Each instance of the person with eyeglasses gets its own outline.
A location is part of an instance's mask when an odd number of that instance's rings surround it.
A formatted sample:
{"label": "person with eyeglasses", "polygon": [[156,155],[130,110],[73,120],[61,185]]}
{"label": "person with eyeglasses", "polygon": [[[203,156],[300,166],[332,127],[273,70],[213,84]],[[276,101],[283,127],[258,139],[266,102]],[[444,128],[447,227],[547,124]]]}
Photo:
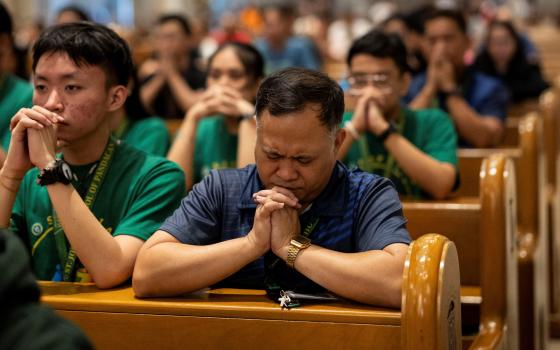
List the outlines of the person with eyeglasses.
{"label": "person with eyeglasses", "polygon": [[450,117],[444,112],[438,109],[411,110],[402,106],[400,102],[401,97],[406,94],[411,78],[408,70],[406,49],[398,36],[377,30],[373,30],[355,41],[349,51],[347,62],[350,70],[348,95],[357,100],[354,111],[348,111],[344,114],[343,123],[348,135],[336,156],[350,167],[358,167],[365,171],[386,177],[392,180],[401,196],[413,198],[446,198],[458,184],[456,148],[457,144],[457,135]]}

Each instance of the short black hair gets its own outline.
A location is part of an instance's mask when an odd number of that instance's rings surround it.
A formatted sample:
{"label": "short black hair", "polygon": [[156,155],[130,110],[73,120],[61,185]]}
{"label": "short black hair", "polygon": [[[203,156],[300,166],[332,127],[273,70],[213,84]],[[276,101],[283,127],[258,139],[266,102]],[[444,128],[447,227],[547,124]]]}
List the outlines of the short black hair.
{"label": "short black hair", "polygon": [[192,28],[187,18],[181,15],[177,14],[165,14],[167,15],[160,16],[157,21],[157,24],[160,25],[164,24],[168,22],[176,22],[179,24],[183,31],[187,36],[191,36],[192,34]]}
{"label": "short black hair", "polygon": [[133,64],[129,48],[126,42],[112,30],[102,25],[89,22],[78,22],[56,25],[51,27],[41,34],[33,49],[33,57],[32,70],[35,71],[39,59],[45,54],[64,53],[78,66],[87,65],[100,67],[107,73],[107,86],[116,85],[127,85],[133,69]]}
{"label": "short black hair", "polygon": [[463,34],[467,34],[467,29],[466,22],[465,18],[462,12],[456,10],[448,9],[438,9],[436,8],[425,15],[423,23],[424,33],[425,31],[427,22],[437,19],[444,18],[451,20],[456,23],[458,27]]}
{"label": "short black hair", "polygon": [[75,14],[79,19],[81,21],[91,21],[91,20],[87,13],[81,8],[75,5],[67,5],[69,6],[62,7],[57,13],[57,17],[61,15],[64,12],[71,12]]}
{"label": "short black hair", "polygon": [[407,51],[400,37],[395,34],[387,34],[380,30],[374,29],[354,41],[349,51],[347,58],[347,63],[349,67],[353,57],[359,54],[364,54],[379,58],[390,58],[394,61],[401,73],[409,71],[409,67],[407,61]]}
{"label": "short black hair", "polygon": [[256,81],[264,77],[264,60],[260,52],[253,46],[254,45],[236,42],[226,42],[219,47],[208,59],[208,67],[210,67],[216,55],[225,49],[232,48],[239,59],[247,75],[252,79]]}
{"label": "short black hair", "polygon": [[409,12],[405,13],[406,22],[409,29],[410,30],[418,34],[424,34],[424,20],[427,15],[435,10],[434,6],[430,4],[426,4],[420,6],[413,9]]}
{"label": "short black hair", "polygon": [[11,36],[13,30],[13,26],[11,17],[6,7],[1,3],[0,4],[0,34],[7,34]]}
{"label": "short black hair", "polygon": [[259,119],[263,111],[267,110],[272,116],[280,117],[289,113],[296,113],[304,110],[308,104],[318,104],[320,107],[319,121],[329,130],[336,130],[340,125],[344,111],[344,99],[343,92],[339,85],[326,75],[318,71],[302,68],[286,68],[275,73],[266,78],[260,86],[257,94],[255,107],[257,119]]}

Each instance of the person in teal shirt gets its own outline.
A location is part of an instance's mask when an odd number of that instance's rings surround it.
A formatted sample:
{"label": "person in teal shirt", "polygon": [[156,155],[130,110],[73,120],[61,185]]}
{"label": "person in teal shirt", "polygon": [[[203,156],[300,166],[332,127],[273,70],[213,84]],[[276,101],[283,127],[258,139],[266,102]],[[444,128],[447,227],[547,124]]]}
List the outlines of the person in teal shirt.
{"label": "person in teal shirt", "polygon": [[127,85],[132,69],[132,60],[128,45],[115,32],[99,24],[81,22],[54,26],[42,33],[33,48],[34,107],[21,109],[12,119],[12,136],[4,164],[0,172],[0,228],[10,228],[25,244],[31,256],[35,275],[40,280],[75,282],[93,282],[100,288],[110,288],[126,281],[131,277],[138,250],[179,203],[185,192],[183,175],[179,167],[162,157],[157,157],[138,150],[111,136],[111,113],[122,107],[128,95]]}
{"label": "person in teal shirt", "polygon": [[264,64],[263,59],[257,50],[251,45],[238,43],[225,43],[208,60],[207,90],[199,101],[190,108],[183,121],[167,157],[178,164],[184,171],[188,190],[213,169],[241,167],[254,162],[253,152],[256,138],[256,128],[253,103],[258,87],[263,76]]}
{"label": "person in teal shirt", "polygon": [[125,103],[125,105],[112,114],[111,118],[113,134],[117,138],[138,149],[150,154],[165,157],[169,149],[171,141],[168,129],[164,121],[159,117],[149,114],[142,104],[140,98],[140,92],[138,80],[136,72],[134,71],[128,86],[130,93]]}
{"label": "person in teal shirt", "polygon": [[[29,83],[5,71],[1,65],[0,66],[0,155],[0,168],[3,162],[10,140],[10,121],[12,117],[19,109],[32,106],[32,100],[33,88]],[[13,41],[12,34],[12,23],[10,15],[2,4],[0,4],[0,63],[2,61],[1,56],[7,54],[12,51],[12,45]]]}
{"label": "person in teal shirt", "polygon": [[354,112],[346,112],[343,121],[347,136],[337,156],[351,166],[357,166],[365,171],[372,172],[392,180],[401,196],[413,198],[446,198],[457,184],[457,136],[452,122],[447,114],[438,109],[414,110],[403,108],[400,103],[401,97],[405,95],[411,78],[407,66],[406,49],[398,36],[375,30],[368,33],[354,42],[348,54],[350,94],[358,98]]}

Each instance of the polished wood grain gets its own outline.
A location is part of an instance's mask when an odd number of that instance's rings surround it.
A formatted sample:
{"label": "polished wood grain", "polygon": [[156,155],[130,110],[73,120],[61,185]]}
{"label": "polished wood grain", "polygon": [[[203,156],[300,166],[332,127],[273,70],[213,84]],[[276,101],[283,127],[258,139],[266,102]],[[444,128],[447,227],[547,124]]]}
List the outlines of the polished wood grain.
{"label": "polished wood grain", "polygon": [[560,194],[559,189],[560,177],[558,157],[560,156],[560,111],[560,77],[557,77],[552,88],[541,95],[540,102],[540,108],[543,119],[544,145],[546,160],[546,196],[548,220],[549,258],[549,270],[548,283],[551,285],[549,302],[550,304],[550,332],[551,336],[560,338],[560,221]]}
{"label": "polished wood grain", "polygon": [[460,197],[467,196],[467,197],[479,195],[480,185],[480,169],[483,159],[495,153],[501,153],[508,157],[515,159],[519,158],[521,155],[521,151],[519,147],[512,148],[466,149],[458,149],[457,152],[459,173],[461,182],[460,186],[454,194],[454,196]]}
{"label": "polished wood grain", "polygon": [[[268,299],[262,290],[220,289],[208,290],[175,298],[136,299],[130,286],[106,290],[99,290],[91,284],[41,282],[42,301],[54,308],[63,316],[75,322],[82,327],[98,349],[151,349],[155,348],[174,349],[187,347],[211,349],[245,349],[249,348],[286,349],[369,349],[373,347],[385,349],[397,349],[403,344],[409,344],[403,349],[446,349],[460,340],[460,307],[450,312],[449,305],[459,305],[459,283],[458,262],[453,243],[439,234],[419,238],[418,243],[409,247],[403,279],[407,282],[407,290],[416,290],[415,297],[432,301],[407,310],[406,321],[416,325],[432,322],[423,326],[433,328],[428,336],[425,327],[420,335],[420,329],[408,328],[403,333],[402,316],[399,310],[369,306],[348,301],[310,305],[288,310],[281,309],[277,303]],[[424,345],[402,340],[405,335],[410,338],[430,337]],[[412,305],[411,295],[403,293],[403,305]],[[452,316],[455,321],[453,329],[449,328],[447,320]],[[417,264],[429,260],[431,264]]]}
{"label": "polished wood grain", "polygon": [[[481,254],[481,292],[483,302],[481,306],[480,335],[473,343],[471,349],[487,349],[502,346],[506,349],[518,349],[517,319],[516,270],[516,240],[515,233],[516,221],[515,172],[512,162],[501,154],[496,154],[483,161],[481,172],[481,234],[484,238],[481,242],[480,248]],[[500,187],[504,191],[496,192],[491,189]]]}
{"label": "polished wood grain", "polygon": [[[461,314],[459,284],[460,276],[457,252],[453,243],[443,236],[427,234],[412,243],[410,248],[411,252],[406,264],[403,283],[402,320],[402,348],[448,349],[459,349],[461,345]],[[428,276],[438,275],[437,280],[430,280]],[[432,305],[437,305],[436,309]]]}
{"label": "polished wood grain", "polygon": [[[508,349],[518,349],[517,330],[517,277],[516,214],[516,197],[515,172],[512,161],[503,154],[493,154],[483,161],[480,171],[480,197],[462,197],[444,201],[416,201],[403,203],[403,211],[408,220],[408,227],[413,237],[421,236],[431,229],[446,233],[447,237],[455,243],[461,268],[461,298],[463,309],[467,304],[480,305],[480,319],[474,320],[475,326],[480,324],[480,338],[472,339],[477,348],[495,348],[506,343]],[[463,321],[472,326],[472,319],[463,317]]]}

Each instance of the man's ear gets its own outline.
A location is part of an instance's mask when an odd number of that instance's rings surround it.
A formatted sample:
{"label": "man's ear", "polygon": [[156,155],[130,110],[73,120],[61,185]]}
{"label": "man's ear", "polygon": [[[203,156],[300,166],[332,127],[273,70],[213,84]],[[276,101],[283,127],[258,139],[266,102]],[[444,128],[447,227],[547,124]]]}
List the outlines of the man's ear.
{"label": "man's ear", "polygon": [[109,103],[109,111],[111,112],[121,108],[124,104],[127,98],[129,93],[127,87],[121,85],[117,85],[110,88],[108,93]]}
{"label": "man's ear", "polygon": [[337,130],[335,138],[335,155],[338,155],[338,153],[344,141],[347,136],[347,133],[345,129],[343,128],[341,128]]}

